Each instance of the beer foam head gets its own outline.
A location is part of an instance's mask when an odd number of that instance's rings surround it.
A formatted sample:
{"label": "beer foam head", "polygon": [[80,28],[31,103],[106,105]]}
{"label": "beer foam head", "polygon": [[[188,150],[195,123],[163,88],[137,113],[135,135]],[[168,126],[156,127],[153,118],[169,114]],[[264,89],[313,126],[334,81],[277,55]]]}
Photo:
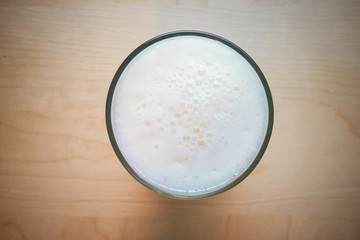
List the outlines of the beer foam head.
{"label": "beer foam head", "polygon": [[257,73],[244,57],[230,47],[216,40],[199,36],[178,36],[161,40],[145,48],[132,59],[121,74],[114,91],[111,108],[111,121],[116,142],[122,154],[131,168],[145,181],[154,187],[171,195],[180,196],[196,196],[216,191],[228,185],[244,172],[254,159],[263,143],[268,123],[268,103],[263,85]]}

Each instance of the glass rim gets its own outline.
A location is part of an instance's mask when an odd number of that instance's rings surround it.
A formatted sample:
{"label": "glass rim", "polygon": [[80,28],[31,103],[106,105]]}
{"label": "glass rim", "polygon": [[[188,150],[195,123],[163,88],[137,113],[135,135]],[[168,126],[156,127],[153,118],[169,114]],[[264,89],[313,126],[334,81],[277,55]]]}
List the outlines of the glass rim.
{"label": "glass rim", "polygon": [[[119,160],[130,175],[143,185],[151,190],[168,197],[179,199],[199,199],[216,195],[226,191],[232,188],[244,180],[255,168],[261,159],[268,145],[272,131],[274,118],[274,110],[272,96],[267,82],[261,70],[255,62],[245,51],[235,44],[228,40],[220,36],[206,32],[194,30],[180,30],[166,33],[156,36],[145,42],[132,51],[121,64],[115,74],[109,88],[106,101],[105,116],[108,135],[112,146]],[[163,190],[152,184],[136,172],[127,161],[120,149],[115,138],[112,123],[112,102],[115,89],[120,78],[127,66],[137,55],[148,47],[160,41],[170,38],[180,36],[196,36],[203,37],[221,42],[234,50],[244,58],[251,66],[254,69],[260,80],[264,89],[267,101],[268,111],[268,115],[267,128],[261,146],[258,150],[256,155],[242,172],[236,177],[219,189],[207,193],[192,195],[184,195],[171,193]]]}

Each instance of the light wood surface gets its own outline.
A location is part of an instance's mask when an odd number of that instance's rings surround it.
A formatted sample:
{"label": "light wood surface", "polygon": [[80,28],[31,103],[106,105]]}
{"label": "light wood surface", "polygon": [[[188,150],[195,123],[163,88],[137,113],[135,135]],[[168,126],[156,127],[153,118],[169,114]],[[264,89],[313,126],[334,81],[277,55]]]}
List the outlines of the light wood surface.
{"label": "light wood surface", "polygon": [[[243,1],[184,1],[180,0],[148,1],[115,0],[111,1],[3,0],[0,4],[0,239],[215,239],[360,239],[360,1],[265,0]],[[250,54],[262,69],[271,87],[275,108],[275,120],[273,133],[268,149],[259,165],[245,181],[228,192],[203,200],[185,201],[170,199],[156,194],[139,184],[126,172],[117,159],[108,140],[105,123],[105,101],[109,85],[116,70],[127,55],[141,43],[158,34],[179,29],[203,30],[221,35],[237,44]]]}

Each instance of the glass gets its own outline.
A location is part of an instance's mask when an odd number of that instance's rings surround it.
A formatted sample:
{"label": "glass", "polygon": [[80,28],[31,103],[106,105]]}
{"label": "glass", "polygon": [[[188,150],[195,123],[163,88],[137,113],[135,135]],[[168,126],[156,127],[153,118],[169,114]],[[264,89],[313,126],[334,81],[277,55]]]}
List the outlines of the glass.
{"label": "glass", "polygon": [[[272,131],[274,114],[272,96],[269,87],[265,78],[259,67],[257,65],[248,54],[235,44],[219,36],[205,32],[195,31],[176,31],[174,32],[166,33],[155,37],[142,44],[131,53],[123,62],[118,69],[111,83],[108,94],[106,104],[106,122],[108,134],[113,148],[118,158],[127,171],[139,182],[148,188],[162,195],[174,198],[183,199],[195,199],[213,196],[228,190],[235,186],[245,179],[253,170],[259,162],[263,155],[267,147]],[[115,88],[119,80],[121,75],[133,58],[142,51],[153,44],[168,38],[176,37],[178,36],[197,36],[207,38],[218,41],[233,49],[245,59],[252,67],[256,72],[263,86],[267,100],[268,105],[267,118],[267,128],[261,146],[251,162],[239,176],[235,178],[228,184],[221,188],[214,191],[198,195],[180,195],[167,192],[153,185],[135,171],[129,164],[121,152],[115,138],[112,125],[112,101]]]}

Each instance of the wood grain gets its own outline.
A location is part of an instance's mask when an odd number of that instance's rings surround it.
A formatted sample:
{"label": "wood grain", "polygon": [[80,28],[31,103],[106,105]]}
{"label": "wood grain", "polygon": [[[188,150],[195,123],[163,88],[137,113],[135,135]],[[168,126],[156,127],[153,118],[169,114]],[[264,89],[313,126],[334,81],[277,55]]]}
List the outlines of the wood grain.
{"label": "wood grain", "polygon": [[[179,0],[157,1],[54,1],[13,1],[3,0],[0,4],[0,233],[0,239],[252,239],[360,239],[360,3],[356,1],[255,0],[251,1],[183,1]],[[117,160],[107,137],[104,112],[108,87],[117,68],[127,55],[141,43],[158,34],[179,29],[197,29],[221,35],[236,43],[251,55],[264,72],[272,91],[275,108],[275,121],[273,134],[268,149],[259,165],[245,181],[226,193],[203,200],[183,201],[165,198],[150,191],[132,179]]]}

